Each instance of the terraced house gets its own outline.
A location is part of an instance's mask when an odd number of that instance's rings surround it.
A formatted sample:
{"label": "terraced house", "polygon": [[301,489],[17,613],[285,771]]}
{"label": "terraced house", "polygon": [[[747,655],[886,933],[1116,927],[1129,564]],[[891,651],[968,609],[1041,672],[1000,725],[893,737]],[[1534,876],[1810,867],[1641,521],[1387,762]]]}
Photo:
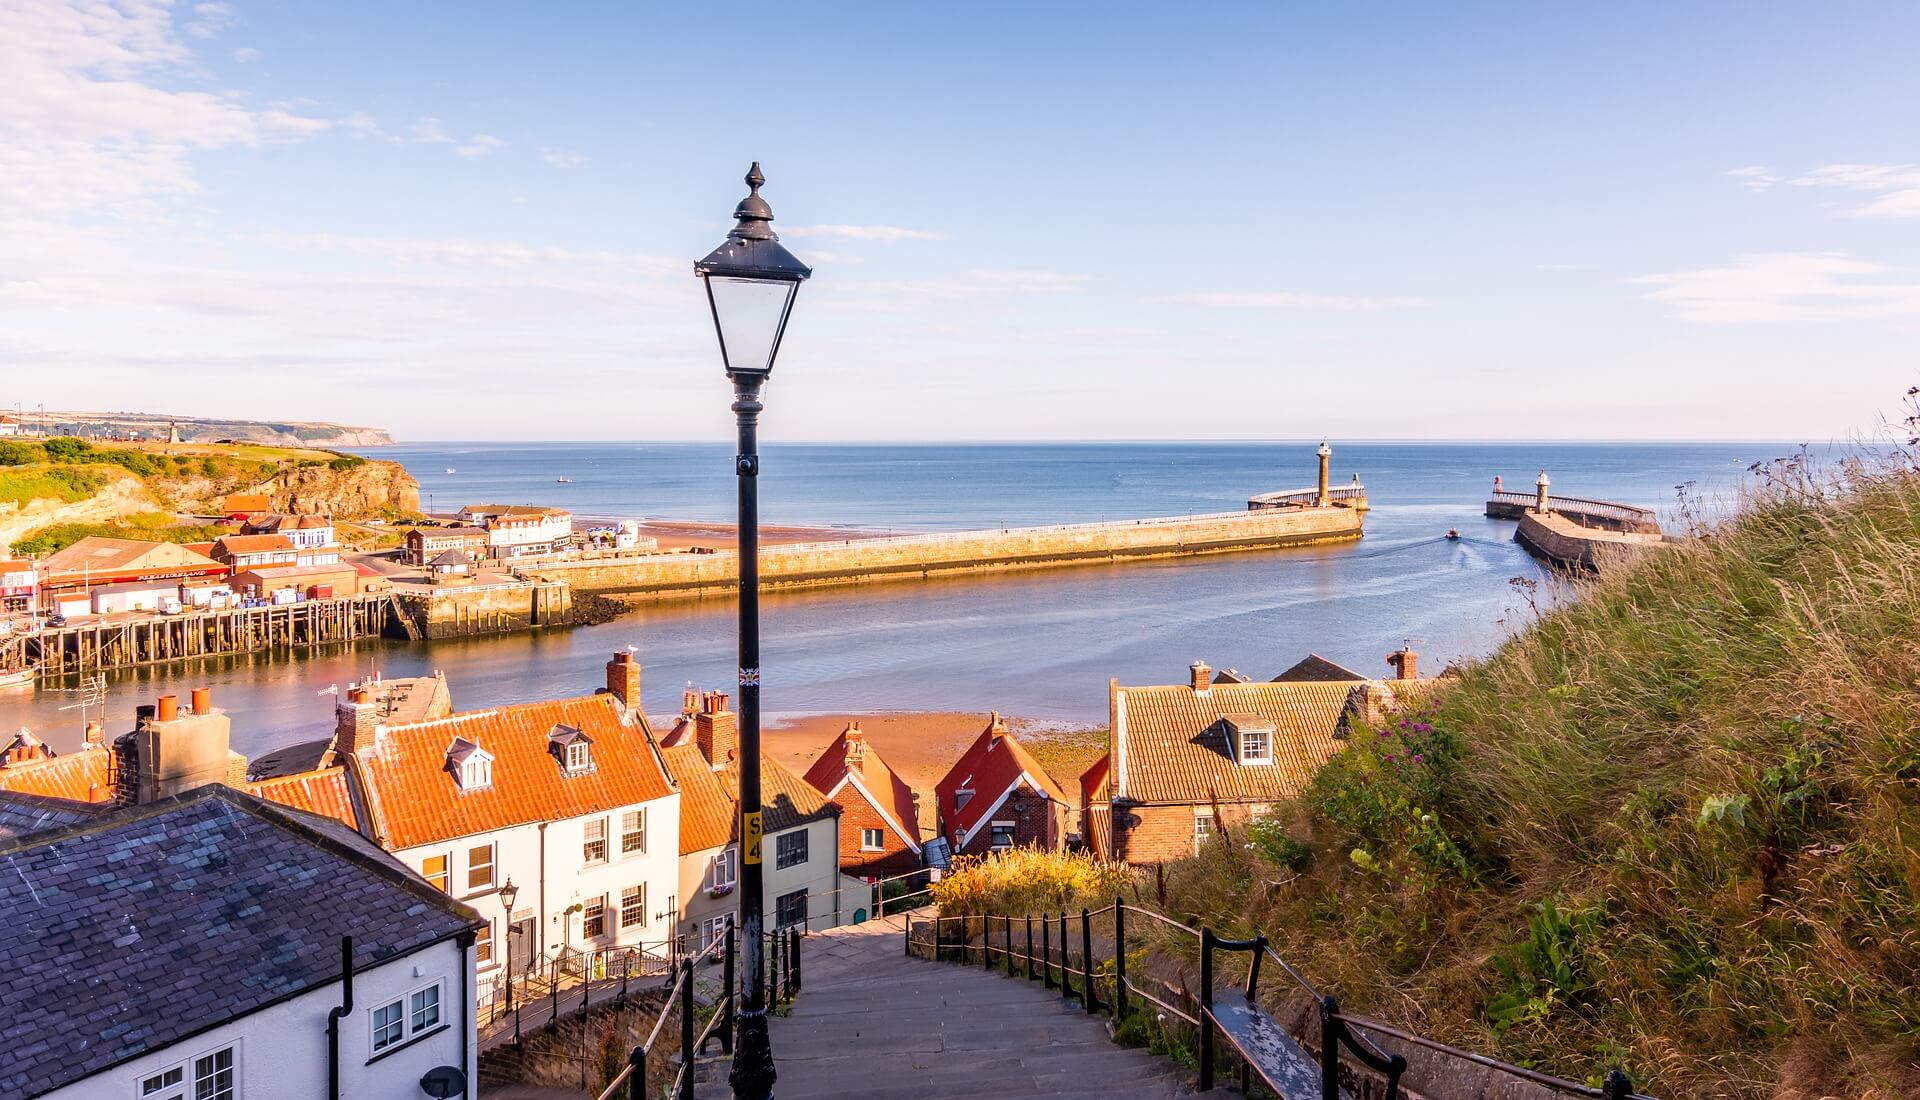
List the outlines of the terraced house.
{"label": "terraced house", "polygon": [[1109,751],[1080,778],[1087,845],[1098,855],[1138,864],[1166,862],[1195,854],[1218,828],[1240,826],[1301,793],[1318,768],[1342,749],[1351,731],[1363,725],[1376,727],[1397,713],[1419,706],[1445,679],[1418,679],[1416,653],[1404,649],[1387,657],[1396,674],[1392,679],[1367,679],[1322,658],[1310,657],[1269,682],[1216,682],[1207,663],[1192,664],[1186,684],[1129,687],[1110,681]]}
{"label": "terraced house", "polygon": [[908,873],[922,866],[918,795],[878,756],[857,723],[852,723],[831,743],[805,774],[806,782],[841,808],[840,866],[844,873],[865,878],[888,878]]}
{"label": "terraced house", "polygon": [[[336,705],[337,731],[315,759],[303,760],[298,748],[275,756],[284,774],[260,778],[251,788],[269,799],[338,818],[391,852],[436,887],[474,907],[485,921],[475,944],[481,984],[489,988],[535,964],[634,948],[662,955],[674,939],[678,914],[678,843],[681,803],[638,708],[641,667],[623,652],[607,664],[608,690],[589,696],[492,708],[414,721],[392,721],[370,686],[358,686]],[[516,901],[510,913],[503,905],[502,888],[512,882]]]}

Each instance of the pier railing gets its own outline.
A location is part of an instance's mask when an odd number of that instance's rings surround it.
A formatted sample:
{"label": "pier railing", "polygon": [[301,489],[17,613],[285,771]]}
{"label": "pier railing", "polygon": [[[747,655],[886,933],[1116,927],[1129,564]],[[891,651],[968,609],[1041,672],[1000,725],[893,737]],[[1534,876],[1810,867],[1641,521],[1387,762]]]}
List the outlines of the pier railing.
{"label": "pier railing", "polygon": [[[1548,502],[1550,507],[1563,511],[1609,518],[1628,523],[1643,523],[1655,521],[1656,514],[1653,510],[1620,503],[1583,498],[1549,495]],[[1533,508],[1537,503],[1537,495],[1533,493],[1505,490],[1491,493],[1490,502]]]}
{"label": "pier railing", "polygon": [[[904,946],[907,955],[1003,971],[1010,977],[1040,982],[1090,1014],[1106,1011],[1117,1025],[1151,1005],[1162,1028],[1180,1027],[1192,1038],[1202,1092],[1213,1089],[1219,1057],[1236,1062],[1243,1094],[1256,1077],[1281,1100],[1357,1095],[1397,1100],[1408,1060],[1380,1043],[1428,1052],[1442,1061],[1474,1067],[1563,1096],[1603,1100],[1647,1100],[1620,1070],[1609,1071],[1598,1088],[1464,1050],[1344,1009],[1272,948],[1264,936],[1232,941],[1117,898],[1110,906],[1071,913],[934,917],[908,922]],[[1294,990],[1315,1004],[1319,1051],[1310,1053],[1261,1007],[1260,979],[1263,961],[1271,961]],[[1172,934],[1176,943],[1188,937],[1198,953],[1197,991],[1147,972],[1154,957],[1142,950]],[[1248,955],[1244,977],[1216,990],[1220,953]],[[1128,924],[1147,920],[1158,934],[1128,936]]]}
{"label": "pier railing", "polygon": [[[1316,486],[1256,495],[1248,499],[1248,511],[1282,508],[1303,508],[1319,506],[1319,491]],[[1343,505],[1366,499],[1366,488],[1357,482],[1331,487],[1326,495],[1330,504]]]}

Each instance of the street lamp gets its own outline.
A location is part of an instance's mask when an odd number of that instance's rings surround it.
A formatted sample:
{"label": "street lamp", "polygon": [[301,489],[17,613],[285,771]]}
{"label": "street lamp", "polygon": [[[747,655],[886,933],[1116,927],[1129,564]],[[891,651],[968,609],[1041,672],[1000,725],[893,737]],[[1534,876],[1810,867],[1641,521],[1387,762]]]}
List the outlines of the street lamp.
{"label": "street lamp", "polygon": [[505,911],[505,917],[503,930],[505,951],[505,961],[507,984],[507,1008],[511,1009],[513,1002],[513,977],[511,951],[513,916],[514,905],[520,890],[515,886],[509,877],[497,891]]}
{"label": "street lamp", "polygon": [[742,856],[739,897],[743,973],[737,1039],[730,1077],[735,1097],[745,1100],[770,1099],[776,1075],[769,1038],[764,989],[759,631],[758,614],[757,433],[761,388],[770,375],[799,285],[812,270],[781,245],[770,224],[774,216],[759,191],[765,180],[756,161],[745,179],[751,191],[735,208],[736,225],[722,244],[694,266],[705,285],[727,375],[733,384],[739,443],[735,463],[738,490],[740,807]]}

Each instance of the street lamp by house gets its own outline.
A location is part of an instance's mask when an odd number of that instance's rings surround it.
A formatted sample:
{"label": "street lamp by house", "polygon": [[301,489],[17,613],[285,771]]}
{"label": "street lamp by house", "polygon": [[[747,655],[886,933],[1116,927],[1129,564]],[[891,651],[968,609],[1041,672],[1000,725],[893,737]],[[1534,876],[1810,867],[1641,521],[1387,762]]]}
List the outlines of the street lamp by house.
{"label": "street lamp by house", "polygon": [[511,1009],[513,1002],[513,974],[511,953],[513,917],[514,905],[520,892],[509,877],[498,891],[505,913],[503,933],[505,940],[505,965],[507,981],[507,1008]]}
{"label": "street lamp by house", "polygon": [[776,1077],[766,1017],[763,935],[764,910],[760,738],[760,672],[758,606],[757,434],[761,389],[772,370],[797,291],[812,270],[781,245],[770,224],[774,216],[759,191],[765,180],[756,161],[745,179],[750,191],[733,212],[737,223],[721,245],[694,266],[706,290],[726,373],[733,385],[738,434],[737,456],[739,595],[738,665],[740,754],[739,768],[742,859],[739,896],[742,966],[737,1040],[730,1078],[735,1097],[745,1100],[769,1099]]}

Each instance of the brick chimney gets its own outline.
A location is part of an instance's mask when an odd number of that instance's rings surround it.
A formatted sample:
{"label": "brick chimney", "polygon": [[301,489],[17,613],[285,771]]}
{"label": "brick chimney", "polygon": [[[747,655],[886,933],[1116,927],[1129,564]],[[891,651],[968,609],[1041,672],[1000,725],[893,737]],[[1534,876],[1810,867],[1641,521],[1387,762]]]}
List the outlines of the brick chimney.
{"label": "brick chimney", "polygon": [[346,698],[336,704],[336,731],[333,746],[335,754],[351,754],[357,757],[364,757],[372,753],[378,744],[379,706],[372,701],[369,690],[363,686],[349,686]]}
{"label": "brick chimney", "polygon": [[608,692],[617,698],[629,711],[638,712],[642,704],[641,696],[642,664],[633,660],[632,652],[623,650],[614,653],[613,657],[606,665],[606,684]]}
{"label": "brick chimney", "polygon": [[230,749],[230,718],[212,706],[210,694],[205,688],[193,692],[193,710],[181,714],[176,695],[161,695],[149,717],[142,708],[139,722],[127,743],[132,771],[132,801],[147,803],[212,783],[231,781],[235,775],[244,777],[245,759]]}
{"label": "brick chimney", "polygon": [[1190,682],[1192,690],[1197,693],[1206,693],[1210,691],[1212,680],[1212,669],[1203,661],[1196,661],[1190,667]]}
{"label": "brick chimney", "polygon": [[990,715],[990,720],[988,731],[992,738],[996,740],[1008,736],[1010,731],[1005,719],[996,711],[992,711]]}
{"label": "brick chimney", "polygon": [[843,734],[845,741],[845,766],[850,773],[863,774],[865,761],[867,757],[868,746],[863,733],[856,722],[850,722]]}
{"label": "brick chimney", "polygon": [[1397,679],[1404,680],[1418,679],[1418,653],[1409,647],[1404,647],[1386,656],[1387,663],[1395,670]]}
{"label": "brick chimney", "polygon": [[694,717],[696,742],[702,753],[711,764],[719,765],[735,758],[738,752],[738,732],[736,715],[728,707],[728,694],[716,691],[700,694],[699,711]]}

